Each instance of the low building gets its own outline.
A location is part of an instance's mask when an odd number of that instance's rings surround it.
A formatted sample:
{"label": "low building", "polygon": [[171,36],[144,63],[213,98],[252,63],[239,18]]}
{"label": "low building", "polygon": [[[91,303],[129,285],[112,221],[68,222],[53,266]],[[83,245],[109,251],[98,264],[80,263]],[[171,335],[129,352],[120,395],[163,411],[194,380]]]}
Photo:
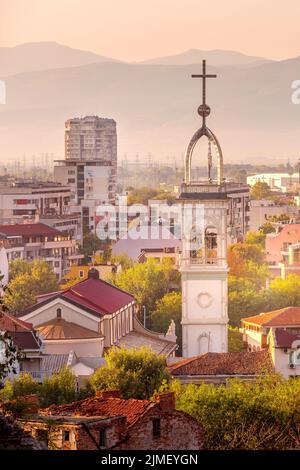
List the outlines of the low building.
{"label": "low building", "polygon": [[[166,335],[149,331],[143,327],[135,315],[135,300],[132,295],[100,279],[97,270],[91,268],[87,279],[61,291],[39,296],[36,304],[20,314],[20,318],[24,321],[30,321],[41,336],[44,346],[44,353],[51,356],[59,355],[71,357],[70,352],[76,355],[76,361],[88,367],[77,366],[76,376],[89,376],[92,372],[93,364],[88,364],[86,357],[98,364],[99,359],[103,358],[104,350],[113,346],[121,346],[128,349],[143,346],[147,346],[159,354],[170,356],[174,355],[177,348],[176,337],[172,328],[168,331]],[[73,365],[69,360],[69,365]],[[86,374],[81,372],[86,370]]]}
{"label": "low building", "polygon": [[196,384],[205,383],[219,384],[226,383],[228,379],[237,378],[248,381],[255,380],[259,376],[265,373],[269,373],[274,371],[274,367],[268,350],[261,350],[263,351],[251,352],[244,351],[240,352],[216,353],[208,353],[194,357],[177,361],[173,363],[169,363],[169,369],[173,377],[185,384],[192,383]]}
{"label": "low building", "polygon": [[286,224],[279,227],[276,233],[267,234],[265,243],[266,251],[266,256],[267,262],[271,265],[278,265],[278,263],[283,262],[287,264],[290,260],[292,263],[300,261],[300,223],[295,223],[293,224]]}
{"label": "low building", "polygon": [[298,213],[298,208],[290,205],[276,205],[273,201],[269,200],[251,200],[250,202],[249,219],[250,217],[249,226],[250,231],[258,231],[262,225],[268,222],[269,218],[280,215],[285,214],[290,215],[291,218],[295,217]]}
{"label": "low building", "polygon": [[[65,405],[53,405],[46,409],[40,410],[39,415],[33,418],[25,418],[19,421],[23,428],[37,438],[41,437],[51,448],[71,450],[198,450],[203,448],[203,428],[196,420],[186,413],[175,409],[175,398],[173,393],[167,393],[158,395],[155,401],[120,398],[116,391],[102,392],[99,396]],[[53,419],[53,426],[50,425]]]}
{"label": "low building", "polygon": [[268,347],[267,339],[271,328],[274,332],[277,328],[284,329],[289,332],[294,333],[300,333],[300,307],[286,307],[281,309],[249,317],[241,318],[243,338],[244,344],[248,351],[258,351]]}
{"label": "low building", "polygon": [[[3,312],[0,315],[0,330],[8,333],[12,340],[14,345],[19,351],[21,355],[18,363],[13,364],[17,377],[22,372],[29,371],[33,377],[39,376],[42,366],[42,352],[43,348],[42,341],[31,323],[25,322],[20,319]],[[8,377],[13,378],[16,374],[9,373]]]}
{"label": "low building", "polygon": [[84,265],[72,266],[68,275],[68,278],[71,279],[84,280],[88,278],[88,274],[91,268],[92,268],[98,271],[100,279],[107,280],[113,274],[119,273],[122,269],[120,264],[109,263],[103,264]]}
{"label": "low building", "polygon": [[0,225],[0,244],[6,248],[7,255],[9,260],[20,258],[30,262],[36,259],[41,259],[46,261],[51,267],[59,279],[69,272],[71,266],[78,263],[83,257],[79,252],[76,241],[69,235],[64,234],[58,230],[41,223],[29,224],[22,224]]}
{"label": "low building", "polygon": [[271,189],[276,191],[280,190],[282,192],[294,191],[298,190],[299,186],[299,173],[288,174],[290,173],[262,173],[260,174],[256,174],[247,176],[247,183],[251,186],[255,185],[258,182],[263,182],[268,184]]}
{"label": "low building", "polygon": [[267,339],[268,345],[276,371],[281,373],[284,378],[296,377],[300,377],[300,327],[297,333],[292,330],[277,328],[271,328]]}

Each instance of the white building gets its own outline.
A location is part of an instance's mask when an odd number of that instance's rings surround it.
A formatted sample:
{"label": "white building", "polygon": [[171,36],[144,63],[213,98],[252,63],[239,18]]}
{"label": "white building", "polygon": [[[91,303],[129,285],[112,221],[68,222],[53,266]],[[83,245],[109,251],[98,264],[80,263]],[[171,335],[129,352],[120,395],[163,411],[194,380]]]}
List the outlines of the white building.
{"label": "white building", "polygon": [[250,207],[249,216],[250,220],[249,227],[251,231],[258,231],[261,226],[268,221],[269,218],[275,216],[279,216],[283,214],[291,215],[291,218],[297,214],[298,214],[298,210],[296,207],[288,205],[276,205],[273,201],[269,200],[250,200]]}
{"label": "white building", "polygon": [[263,182],[268,184],[271,190],[275,190],[285,192],[292,190],[297,190],[299,187],[299,174],[297,173],[292,174],[284,173],[263,173],[247,176],[247,182],[250,186],[254,186],[258,182]]}

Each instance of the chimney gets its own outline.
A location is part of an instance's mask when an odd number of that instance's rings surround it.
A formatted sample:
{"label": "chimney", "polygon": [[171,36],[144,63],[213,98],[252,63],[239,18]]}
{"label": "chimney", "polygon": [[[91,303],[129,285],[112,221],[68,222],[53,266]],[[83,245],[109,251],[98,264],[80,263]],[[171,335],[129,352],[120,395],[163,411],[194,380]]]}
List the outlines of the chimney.
{"label": "chimney", "polygon": [[88,279],[94,279],[99,280],[100,278],[99,271],[95,268],[94,267],[92,268],[88,271]]}
{"label": "chimney", "polygon": [[156,401],[159,405],[162,411],[167,412],[171,412],[175,410],[175,393],[173,392],[166,392],[168,393],[164,393],[157,395],[155,399]]}
{"label": "chimney", "polygon": [[121,398],[120,394],[120,390],[100,390],[96,392],[96,397],[99,398],[105,399],[112,398]]}

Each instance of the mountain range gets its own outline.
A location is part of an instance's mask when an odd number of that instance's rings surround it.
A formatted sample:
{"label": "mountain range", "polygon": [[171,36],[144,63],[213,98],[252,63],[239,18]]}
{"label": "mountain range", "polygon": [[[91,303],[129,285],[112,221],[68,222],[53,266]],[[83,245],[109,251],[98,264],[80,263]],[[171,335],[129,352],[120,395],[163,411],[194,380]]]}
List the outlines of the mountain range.
{"label": "mountain range", "polygon": [[[114,118],[117,122],[119,155],[120,160],[126,152],[129,159],[133,159],[138,151],[141,159],[150,152],[156,160],[167,161],[175,156],[180,161],[190,138],[201,122],[196,111],[201,101],[201,85],[198,80],[191,79],[191,74],[200,71],[201,59],[207,58],[207,73],[216,73],[218,78],[207,81],[207,101],[212,109],[207,125],[217,134],[223,148],[225,162],[250,162],[273,161],[277,159],[296,159],[299,147],[300,106],[291,103],[291,83],[300,78],[300,58],[277,61],[249,56],[233,51],[209,51],[191,50],[181,54],[134,63],[123,62],[85,51],[74,49],[55,43],[32,43],[10,48],[0,48],[0,78],[6,82],[7,96],[6,105],[0,105],[0,160],[5,160],[44,152],[54,153],[57,158],[63,158],[64,140],[64,121],[70,117],[91,114]],[[203,157],[201,153],[195,157],[200,165]]]}

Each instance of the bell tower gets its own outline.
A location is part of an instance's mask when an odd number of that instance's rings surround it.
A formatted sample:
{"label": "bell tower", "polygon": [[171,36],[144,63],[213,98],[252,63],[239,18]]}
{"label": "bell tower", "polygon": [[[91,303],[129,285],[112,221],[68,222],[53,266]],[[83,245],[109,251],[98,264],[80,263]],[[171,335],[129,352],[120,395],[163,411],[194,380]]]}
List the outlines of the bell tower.
{"label": "bell tower", "polygon": [[[209,352],[227,352],[227,325],[228,321],[227,306],[228,295],[227,288],[228,267],[226,258],[227,248],[227,216],[228,202],[225,181],[223,177],[223,157],[221,147],[215,135],[206,125],[206,120],[210,113],[210,109],[206,103],[206,80],[217,75],[206,75],[206,62],[202,61],[202,75],[192,75],[192,78],[202,78],[202,103],[198,109],[198,113],[202,119],[202,125],[193,136],[187,148],[185,159],[185,179],[181,186],[181,192],[178,201],[181,205],[182,213],[182,247],[181,264],[182,286],[182,353],[185,358]],[[207,167],[207,176],[203,179],[194,179],[191,166],[192,158],[197,142],[205,136],[208,142]],[[213,159],[217,160],[216,171],[213,167]]]}

